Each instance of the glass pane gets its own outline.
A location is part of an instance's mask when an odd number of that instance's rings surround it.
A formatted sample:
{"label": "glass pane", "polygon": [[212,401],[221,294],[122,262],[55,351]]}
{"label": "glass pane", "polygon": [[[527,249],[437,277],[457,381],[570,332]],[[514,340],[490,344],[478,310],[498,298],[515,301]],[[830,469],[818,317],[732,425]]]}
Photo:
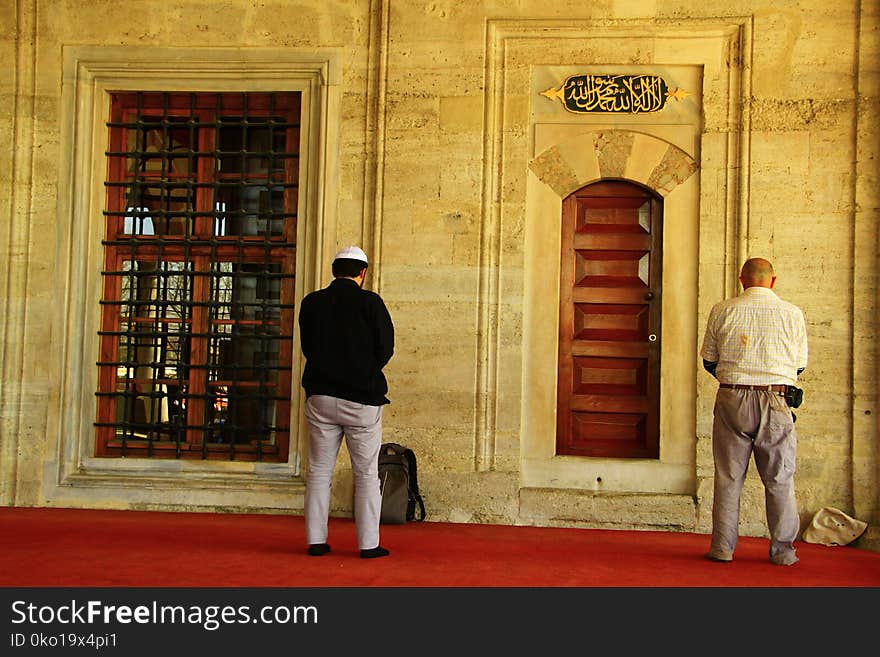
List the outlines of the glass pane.
{"label": "glass pane", "polygon": [[284,189],[280,186],[272,186],[237,183],[223,185],[218,189],[213,234],[219,237],[264,237],[268,234],[271,238],[283,235],[284,221]]}
{"label": "glass pane", "polygon": [[264,444],[275,444],[275,429],[276,400],[266,399],[261,391],[254,387],[218,384],[212,387],[214,402],[209,411],[210,422],[208,440],[212,443],[222,443],[242,445],[253,445],[260,441]]}
{"label": "glass pane", "polygon": [[218,133],[220,155],[218,165],[222,180],[216,194],[214,232],[215,236],[244,236],[259,237],[283,235],[285,206],[284,199],[286,168],[292,160],[291,154],[286,153],[287,128],[274,124],[283,120],[279,117],[265,118],[224,117]]}
{"label": "glass pane", "polygon": [[117,398],[117,420],[124,425],[117,429],[117,434],[137,438],[151,438],[155,440],[176,440],[185,424],[186,396],[190,343],[188,295],[192,285],[190,264],[181,262],[126,260],[122,267],[120,321],[119,364],[117,368],[117,391],[124,394]]}
{"label": "glass pane", "polygon": [[186,117],[146,118],[137,127],[126,129],[127,172],[126,206],[130,213],[125,216],[124,233],[139,235],[185,235],[192,232],[191,214],[195,201],[195,192],[191,180],[196,176],[192,151],[197,149],[198,137],[197,126]]}
{"label": "glass pane", "polygon": [[209,345],[209,388],[215,397],[209,413],[214,430],[212,441],[246,443],[258,440],[274,441],[277,387],[279,371],[281,265],[275,264],[218,262],[212,267],[212,314]]}

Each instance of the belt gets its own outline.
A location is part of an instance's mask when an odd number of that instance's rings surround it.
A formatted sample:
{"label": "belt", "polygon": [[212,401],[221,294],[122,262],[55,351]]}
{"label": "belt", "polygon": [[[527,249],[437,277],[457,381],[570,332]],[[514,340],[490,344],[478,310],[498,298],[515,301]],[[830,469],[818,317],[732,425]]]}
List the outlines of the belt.
{"label": "belt", "polygon": [[719,385],[722,388],[734,389],[757,390],[773,392],[779,394],[785,394],[787,387],[785,384],[750,385],[740,384],[727,384],[723,383]]}

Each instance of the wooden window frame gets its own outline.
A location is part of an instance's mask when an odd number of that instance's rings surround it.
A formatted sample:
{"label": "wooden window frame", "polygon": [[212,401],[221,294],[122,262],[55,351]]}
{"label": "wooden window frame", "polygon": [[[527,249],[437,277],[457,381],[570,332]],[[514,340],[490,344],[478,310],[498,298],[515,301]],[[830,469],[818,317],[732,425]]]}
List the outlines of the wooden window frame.
{"label": "wooden window frame", "polygon": [[[104,252],[103,302],[101,315],[95,457],[139,456],[158,458],[190,458],[287,462],[290,442],[291,368],[293,357],[293,331],[296,261],[297,160],[293,157],[284,158],[282,234],[274,236],[268,228],[264,236],[218,236],[213,233],[217,187],[232,176],[241,181],[249,173],[223,174],[218,163],[222,158],[215,140],[224,117],[242,113],[244,126],[249,118],[262,119],[283,114],[287,122],[285,152],[298,152],[301,95],[297,92],[194,92],[123,92],[111,94]],[[119,334],[121,325],[122,281],[122,262],[140,257],[155,258],[154,262],[186,262],[192,264],[192,291],[188,300],[191,314],[179,323],[189,326],[189,357],[185,431],[178,431],[176,440],[139,440],[117,436],[116,406],[118,399]],[[241,324],[243,320],[212,320],[210,284],[212,265],[222,262],[238,264],[261,263],[278,267],[281,272],[278,327],[278,367],[271,387],[275,404],[274,439],[253,441],[249,444],[213,445],[206,440],[205,404],[216,394],[209,386],[242,386],[248,382],[217,379],[209,383],[203,373],[210,369],[208,344],[213,326]],[[187,183],[196,201],[185,221],[189,226],[183,235],[134,234],[125,232],[127,206],[123,182],[127,181],[125,135],[134,112],[141,121],[144,117],[181,118],[197,122],[198,147],[187,156],[198,161],[192,177],[161,170],[156,178],[168,184]],[[272,173],[267,172],[267,186],[273,185]],[[128,374],[126,386],[136,381]]]}

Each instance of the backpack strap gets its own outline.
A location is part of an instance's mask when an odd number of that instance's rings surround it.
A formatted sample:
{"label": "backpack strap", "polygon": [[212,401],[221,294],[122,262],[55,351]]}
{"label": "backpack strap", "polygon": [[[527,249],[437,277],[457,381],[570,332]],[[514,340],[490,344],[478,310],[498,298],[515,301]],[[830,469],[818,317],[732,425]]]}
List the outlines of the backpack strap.
{"label": "backpack strap", "polygon": [[409,467],[409,471],[410,493],[419,507],[420,515],[416,513],[414,519],[418,521],[424,521],[426,514],[425,507],[422,498],[420,494],[417,475],[417,461],[414,452],[408,448],[404,448],[404,455],[407,459]]}
{"label": "backpack strap", "polygon": [[425,507],[422,498],[419,493],[414,493],[415,501],[418,503],[420,511],[420,518],[418,514],[415,515],[414,520],[419,521],[419,522],[424,521],[426,514]]}

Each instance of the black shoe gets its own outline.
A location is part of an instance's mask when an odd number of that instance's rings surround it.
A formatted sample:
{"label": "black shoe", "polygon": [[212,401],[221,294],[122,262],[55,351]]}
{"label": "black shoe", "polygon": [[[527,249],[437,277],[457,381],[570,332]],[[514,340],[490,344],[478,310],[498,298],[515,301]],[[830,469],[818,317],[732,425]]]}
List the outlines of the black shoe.
{"label": "black shoe", "polygon": [[389,550],[381,546],[376,547],[371,549],[360,549],[360,557],[364,559],[371,558],[375,558],[387,556],[390,554]]}
{"label": "black shoe", "polygon": [[308,550],[308,554],[311,556],[321,556],[331,551],[331,549],[329,545],[325,543],[321,543],[319,544],[313,544],[309,545]]}

